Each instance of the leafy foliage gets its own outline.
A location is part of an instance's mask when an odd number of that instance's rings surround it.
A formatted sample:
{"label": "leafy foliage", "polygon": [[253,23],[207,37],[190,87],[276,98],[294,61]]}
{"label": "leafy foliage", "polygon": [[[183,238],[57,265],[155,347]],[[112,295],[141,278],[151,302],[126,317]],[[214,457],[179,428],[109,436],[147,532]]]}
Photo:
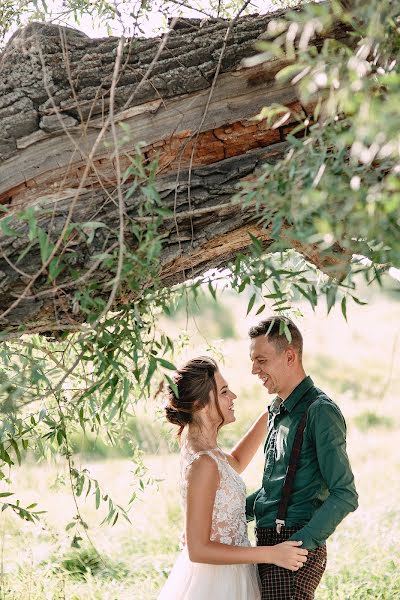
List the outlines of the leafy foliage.
{"label": "leafy foliage", "polygon": [[[270,40],[258,43],[265,60],[274,56],[289,62],[276,76],[279,81],[289,80],[298,87],[301,104],[309,109],[314,106],[311,119],[303,113],[296,115],[299,125],[288,138],[290,148],[285,158],[276,165],[265,165],[256,181],[244,185],[238,201],[257,203],[262,224],[269,226],[277,243],[287,239],[315,244],[325,253],[332,253],[338,245],[348,252],[364,256],[382,269],[400,263],[400,191],[399,114],[397,108],[400,97],[400,71],[399,67],[400,33],[398,4],[379,0],[367,3],[360,1],[353,2],[351,12],[344,9],[335,1],[323,4],[306,4],[300,12],[290,12],[286,18],[273,21],[269,28]],[[290,115],[289,108],[282,106],[265,107],[260,116],[274,122],[278,114],[284,118]],[[340,22],[349,27],[349,36],[342,40],[332,39],[326,34]],[[314,34],[326,36],[319,52],[309,41]]]}
{"label": "leafy foliage", "polygon": [[91,576],[111,577],[114,579],[121,579],[125,577],[128,571],[125,565],[121,563],[116,563],[104,556],[100,555],[91,548],[83,548],[78,550],[71,550],[62,557],[61,564],[57,566],[57,571],[61,566],[61,570],[66,572],[71,579],[82,581]]}

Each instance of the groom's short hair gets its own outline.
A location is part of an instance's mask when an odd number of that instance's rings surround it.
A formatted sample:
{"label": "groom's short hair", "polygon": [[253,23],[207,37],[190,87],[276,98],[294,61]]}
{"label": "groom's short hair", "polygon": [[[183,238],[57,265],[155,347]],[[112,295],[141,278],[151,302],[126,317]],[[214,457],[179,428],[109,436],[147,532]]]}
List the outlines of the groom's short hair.
{"label": "groom's short hair", "polygon": [[257,324],[251,327],[249,331],[249,335],[251,339],[261,336],[266,336],[271,343],[273,343],[277,351],[280,352],[284,351],[289,346],[294,347],[298,354],[300,359],[302,358],[303,344],[303,338],[298,328],[290,318],[281,316],[272,316],[261,321]]}

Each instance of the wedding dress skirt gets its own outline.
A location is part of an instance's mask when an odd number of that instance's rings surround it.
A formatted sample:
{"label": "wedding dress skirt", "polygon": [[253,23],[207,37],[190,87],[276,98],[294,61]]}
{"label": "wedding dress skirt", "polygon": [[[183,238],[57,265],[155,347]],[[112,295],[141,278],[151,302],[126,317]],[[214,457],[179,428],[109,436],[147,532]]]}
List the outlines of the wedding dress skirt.
{"label": "wedding dress skirt", "polygon": [[225,565],[215,565],[191,562],[185,548],[178,557],[166,583],[157,600],[260,600],[261,596],[256,565],[245,564]]}
{"label": "wedding dress skirt", "polygon": [[[157,600],[257,600],[261,598],[257,566],[250,564],[215,565],[191,562],[185,547],[178,558]],[[181,494],[184,508],[186,506],[187,488],[187,470],[190,465],[201,456],[205,454],[212,458],[216,463],[219,471],[220,481],[216,494],[213,510],[210,540],[224,544],[249,548],[250,544],[247,534],[247,526],[245,514],[245,507],[246,489],[243,481],[229,464],[224,454],[219,448],[193,453],[184,447],[181,452]]]}

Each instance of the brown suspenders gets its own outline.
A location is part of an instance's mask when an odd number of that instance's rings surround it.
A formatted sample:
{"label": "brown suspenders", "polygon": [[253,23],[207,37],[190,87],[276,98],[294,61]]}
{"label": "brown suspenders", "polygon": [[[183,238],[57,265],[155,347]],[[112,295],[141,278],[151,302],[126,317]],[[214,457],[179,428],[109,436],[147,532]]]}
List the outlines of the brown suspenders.
{"label": "brown suspenders", "polygon": [[293,486],[303,441],[303,435],[306,423],[308,411],[311,405],[314,400],[311,400],[300,420],[299,424],[296,431],[285,479],[282,490],[282,495],[278,507],[276,522],[276,530],[279,535],[281,531],[282,526],[285,526],[285,519],[288,505]]}

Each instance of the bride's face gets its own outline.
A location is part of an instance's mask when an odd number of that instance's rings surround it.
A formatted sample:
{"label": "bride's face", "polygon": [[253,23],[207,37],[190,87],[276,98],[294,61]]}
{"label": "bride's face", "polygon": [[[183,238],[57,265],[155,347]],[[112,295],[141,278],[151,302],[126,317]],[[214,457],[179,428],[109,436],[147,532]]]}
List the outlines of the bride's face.
{"label": "bride's face", "polygon": [[[217,389],[219,406],[224,420],[223,425],[231,423],[236,420],[234,412],[234,400],[238,397],[229,389],[228,384],[219,371],[215,372],[215,380]],[[219,424],[221,420],[217,410],[216,404],[214,400],[214,395],[211,391],[211,401],[209,405],[209,416],[213,423]]]}

